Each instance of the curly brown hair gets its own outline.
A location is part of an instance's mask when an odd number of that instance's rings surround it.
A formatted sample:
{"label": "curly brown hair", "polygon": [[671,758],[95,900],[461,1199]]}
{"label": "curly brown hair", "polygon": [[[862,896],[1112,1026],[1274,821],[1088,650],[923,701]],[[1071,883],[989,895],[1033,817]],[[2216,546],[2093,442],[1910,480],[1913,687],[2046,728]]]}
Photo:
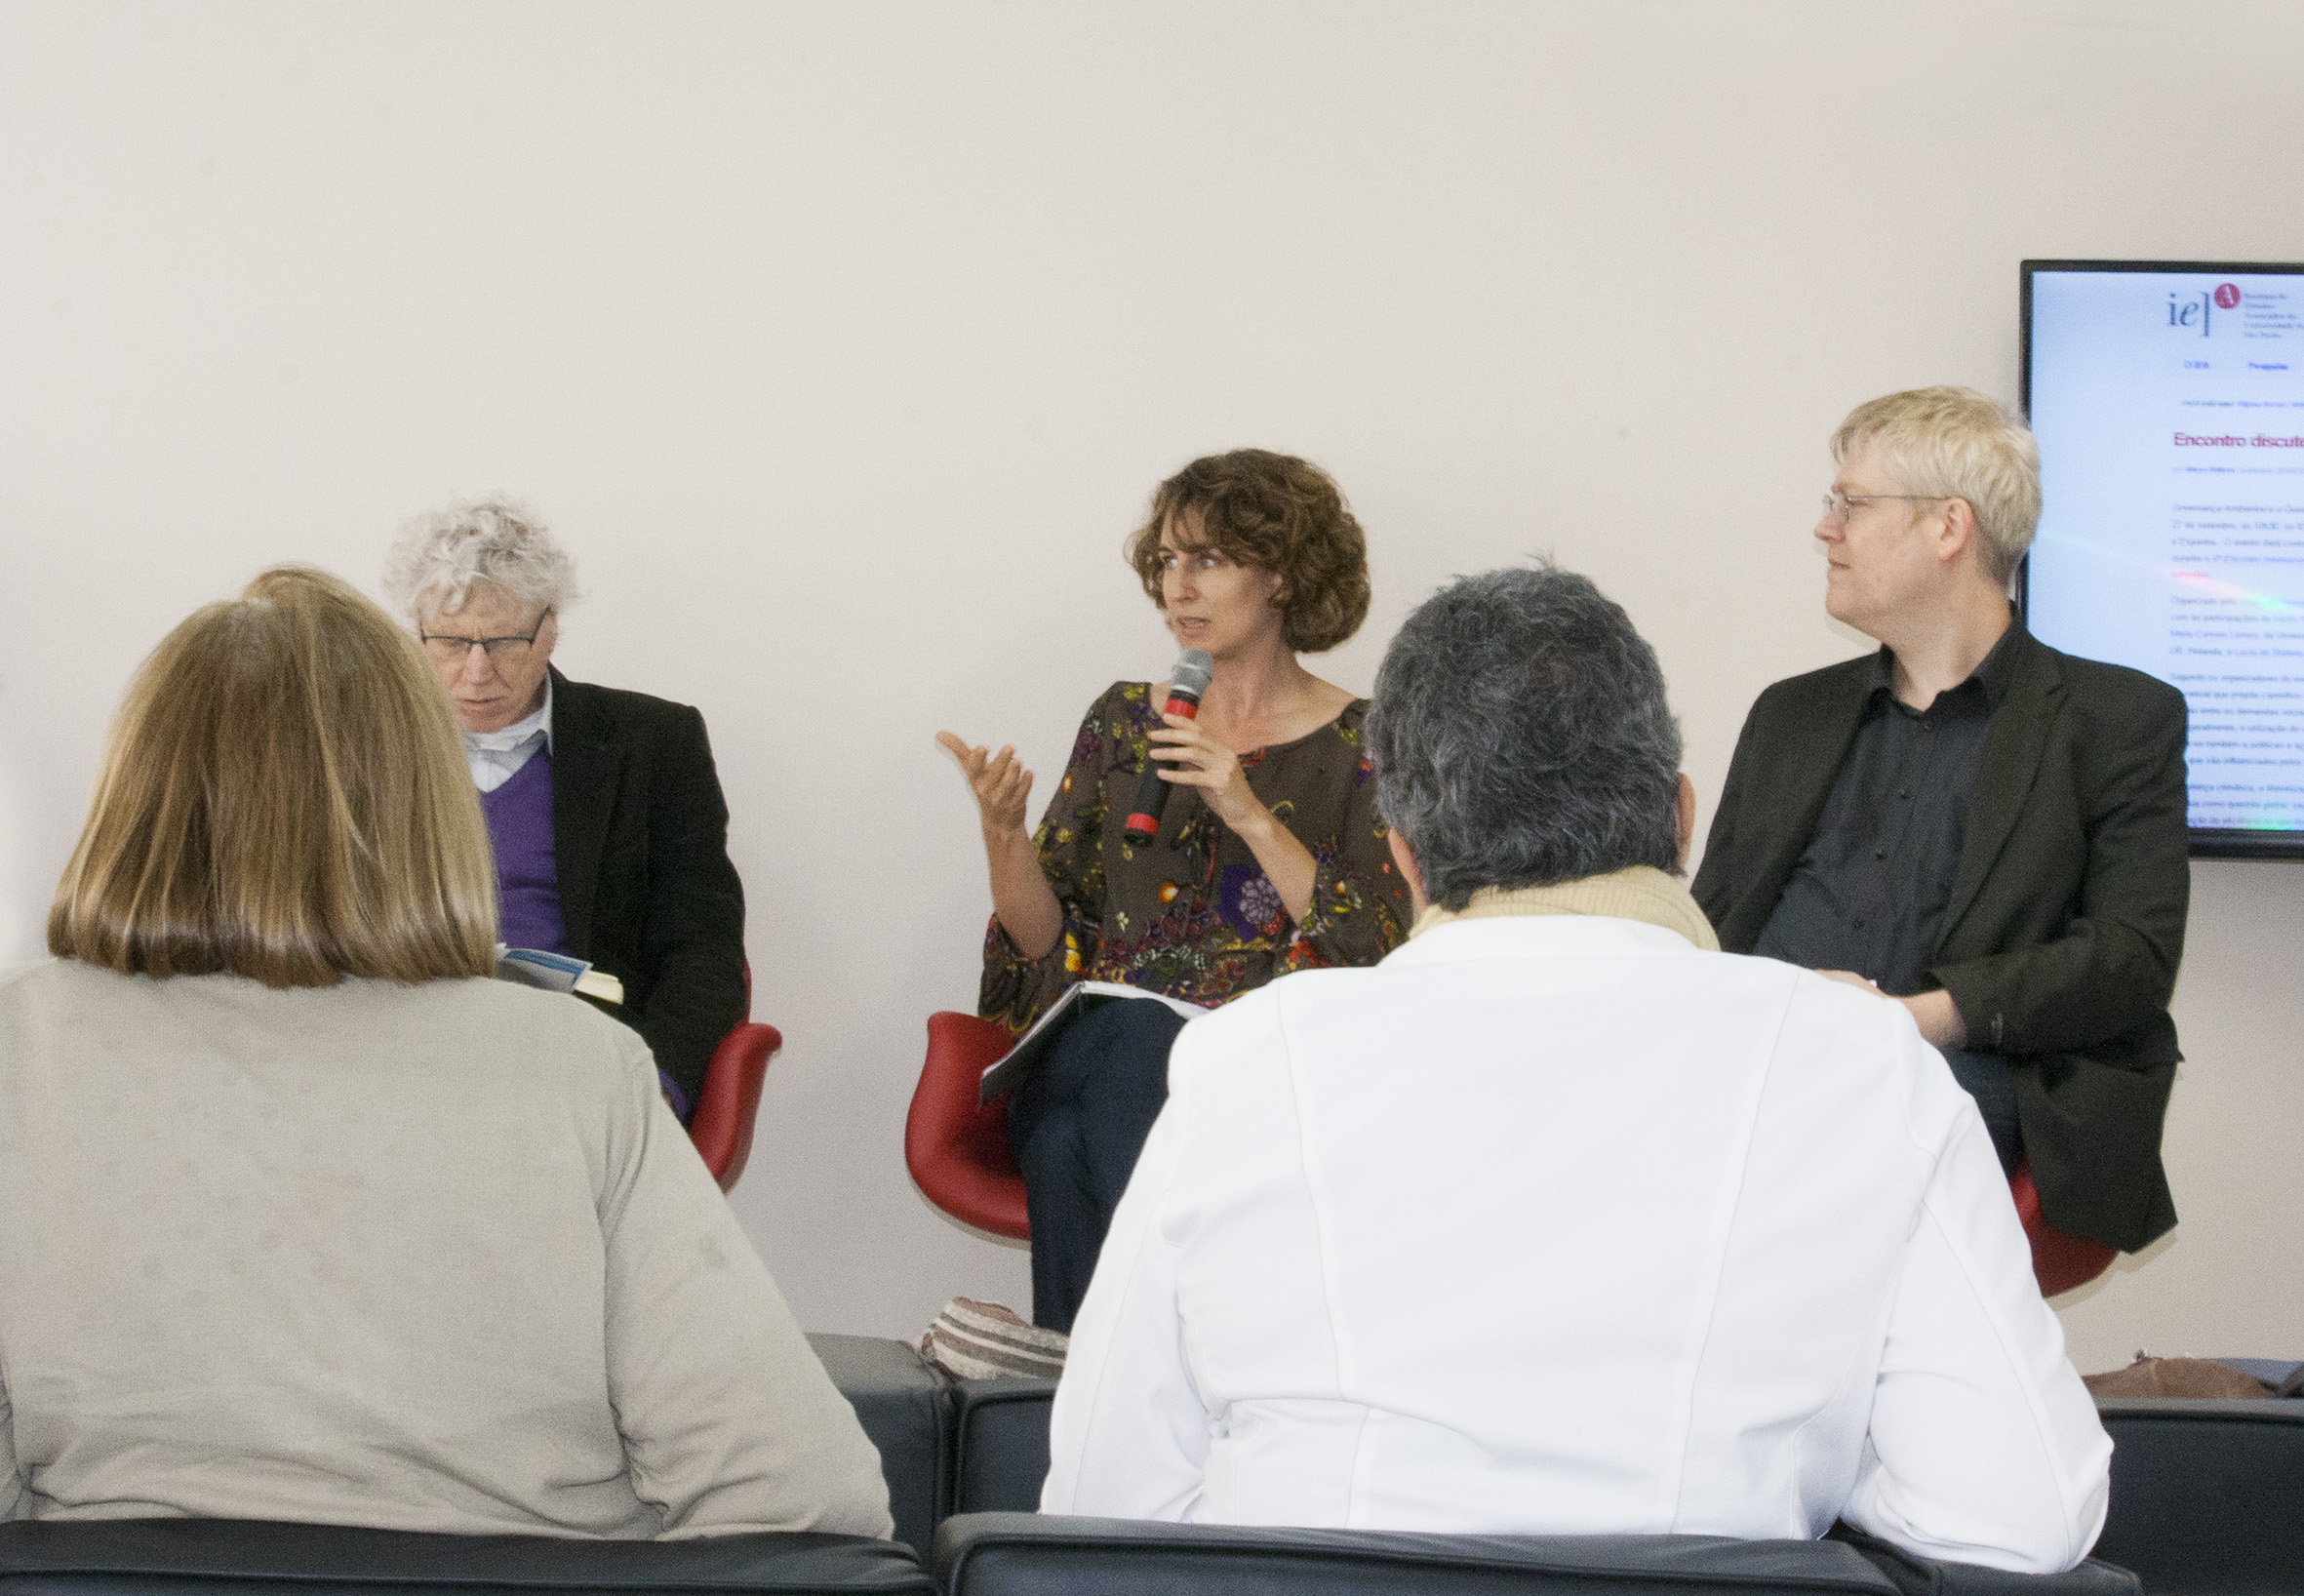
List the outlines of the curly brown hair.
{"label": "curly brown hair", "polygon": [[1163,610],[1161,529],[1188,511],[1199,511],[1206,545],[1235,562],[1279,574],[1283,582],[1274,602],[1282,609],[1284,640],[1291,651],[1317,654],[1336,647],[1354,635],[1370,609],[1370,589],[1364,533],[1330,475],[1302,459],[1255,448],[1197,459],[1156,489],[1145,523],[1129,537],[1124,550],[1152,602]]}

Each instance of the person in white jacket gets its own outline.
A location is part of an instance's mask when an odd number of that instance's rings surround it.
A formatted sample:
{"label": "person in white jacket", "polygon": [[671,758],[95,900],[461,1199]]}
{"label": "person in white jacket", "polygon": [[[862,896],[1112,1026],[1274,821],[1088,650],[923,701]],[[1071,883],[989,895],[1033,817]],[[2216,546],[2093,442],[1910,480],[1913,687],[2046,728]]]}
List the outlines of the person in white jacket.
{"label": "person in white jacket", "polygon": [[1680,880],[1693,810],[1657,659],[1621,611],[1584,579],[1546,565],[1460,579],[1414,613],[1384,658],[1367,734],[1396,859],[1417,891],[1412,939],[1372,969],[1301,972],[1187,1025],[1173,1048],[1169,1098],[1118,1211],[1078,1322],[1054,1406],[1044,1511],[1189,1521],[1479,1533],[1821,1536],[1838,1518],[1925,1555],[2027,1572],[2062,1571],[2086,1557],[2105,1515],[2111,1448],[2030,1272],[2028,1249],[1979,1113],[1900,1005],[1785,963],[1724,954]]}

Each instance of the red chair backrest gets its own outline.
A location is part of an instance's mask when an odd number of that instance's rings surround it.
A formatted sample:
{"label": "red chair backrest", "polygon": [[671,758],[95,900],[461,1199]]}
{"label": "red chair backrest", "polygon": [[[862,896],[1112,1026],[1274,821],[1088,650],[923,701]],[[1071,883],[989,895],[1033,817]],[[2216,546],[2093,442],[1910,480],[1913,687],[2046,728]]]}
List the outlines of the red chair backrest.
{"label": "red chair backrest", "polygon": [[2027,1160],[2020,1162],[2010,1180],[2010,1194],[2030,1245],[2036,1278],[2044,1297],[2051,1297],[2084,1285],[2103,1274],[2118,1255],[2114,1248],[2066,1233],[2047,1224],[2043,1216],[2039,1195]]}
{"label": "red chair backrest", "polygon": [[[775,1026],[745,1020],[739,1023],[717,1045],[688,1127],[692,1142],[723,1192],[733,1189],[748,1162],[767,1065],[782,1046],[780,1033]],[[742,974],[747,1016],[750,1008],[752,984],[747,960]]]}
{"label": "red chair backrest", "polygon": [[774,1026],[746,1020],[721,1041],[709,1065],[689,1129],[692,1142],[724,1192],[733,1188],[748,1161],[768,1063],[781,1048],[781,1033]]}
{"label": "red chair backrest", "polygon": [[978,1104],[977,1094],[982,1071],[1006,1053],[1013,1040],[1004,1025],[963,1013],[940,1012],[929,1017],[927,1057],[908,1111],[905,1135],[906,1165],[926,1198],[964,1223],[1019,1241],[1029,1237],[1022,1179],[1008,1145],[1004,1103]]}

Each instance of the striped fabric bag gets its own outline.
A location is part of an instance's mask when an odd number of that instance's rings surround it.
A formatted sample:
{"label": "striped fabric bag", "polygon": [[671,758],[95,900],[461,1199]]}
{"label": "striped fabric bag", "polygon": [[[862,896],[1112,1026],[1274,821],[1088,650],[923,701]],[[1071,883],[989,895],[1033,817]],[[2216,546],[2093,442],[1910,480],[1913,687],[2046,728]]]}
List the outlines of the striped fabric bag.
{"label": "striped fabric bag", "polygon": [[1068,1339],[1063,1334],[1032,1326],[1004,1305],[955,1297],[946,1304],[922,1339],[919,1349],[925,1358],[957,1378],[980,1378],[1004,1377],[1058,1377],[1063,1368]]}

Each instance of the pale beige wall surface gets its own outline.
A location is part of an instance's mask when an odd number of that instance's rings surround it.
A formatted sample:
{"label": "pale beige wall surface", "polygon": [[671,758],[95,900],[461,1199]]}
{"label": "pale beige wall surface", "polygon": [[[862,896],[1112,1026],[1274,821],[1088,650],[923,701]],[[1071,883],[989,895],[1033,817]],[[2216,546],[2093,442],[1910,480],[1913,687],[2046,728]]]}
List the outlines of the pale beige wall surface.
{"label": "pale beige wall surface", "polygon": [[[1861,646],[1822,619],[1811,526],[1830,426],[1858,399],[1929,380],[2015,391],[2017,261],[2028,255],[2269,259],[2304,256],[2296,159],[2304,13],[2288,5],[993,6],[48,4],[0,8],[0,958],[29,957],[122,682],[169,623],[272,560],[306,559],[371,583],[397,520],[454,495],[503,487],[533,498],[578,554],[590,598],[565,623],[571,673],[700,704],[714,733],[748,894],[758,1011],[786,1031],[736,1210],[812,1327],[911,1334],[953,1293],[1025,1300],[1024,1257],[938,1218],[902,1173],[900,1128],[929,1010],[972,1004],[985,894],[968,801],[930,739],[939,726],[1020,745],[1047,781],[1105,682],[1161,673],[1169,648],[1116,552],[1154,481],[1196,453],[1250,443],[1302,452],[1333,468],[1371,532],[1377,601],[1365,632],[1321,668],[1362,690],[1398,618],[1447,577],[1549,550],[1622,600],[1663,656],[1707,808],[1754,693]],[[2066,1310],[2083,1368],[2154,1351],[2297,1351],[2304,1338],[2297,866],[2203,863],[2177,1016],[2190,1057],[2167,1130],[2182,1230]]]}

